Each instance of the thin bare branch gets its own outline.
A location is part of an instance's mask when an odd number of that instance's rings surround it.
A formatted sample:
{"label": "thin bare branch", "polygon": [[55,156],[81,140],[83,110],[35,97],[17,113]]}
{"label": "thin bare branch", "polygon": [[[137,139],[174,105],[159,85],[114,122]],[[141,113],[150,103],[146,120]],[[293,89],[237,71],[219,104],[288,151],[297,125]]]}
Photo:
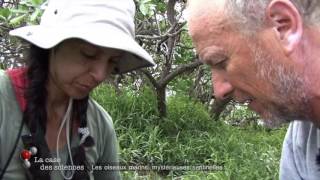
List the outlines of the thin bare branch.
{"label": "thin bare branch", "polygon": [[163,79],[159,82],[160,86],[162,86],[166,85],[173,79],[177,76],[185,72],[193,70],[197,67],[203,64],[201,63],[203,62],[198,61],[200,60],[195,60],[194,62],[187,64],[182,65],[177,68],[170,73]]}
{"label": "thin bare branch", "polygon": [[149,71],[148,71],[145,69],[141,69],[138,71],[140,71],[148,78],[152,85],[156,88],[160,87],[159,84]]}

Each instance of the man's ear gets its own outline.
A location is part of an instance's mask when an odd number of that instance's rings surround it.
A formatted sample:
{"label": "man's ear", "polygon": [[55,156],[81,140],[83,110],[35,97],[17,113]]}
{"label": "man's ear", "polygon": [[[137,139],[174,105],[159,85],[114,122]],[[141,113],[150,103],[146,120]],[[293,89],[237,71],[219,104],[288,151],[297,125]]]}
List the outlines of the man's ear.
{"label": "man's ear", "polygon": [[296,5],[292,4],[289,0],[274,0],[272,1],[271,1],[267,8],[266,13],[268,21],[272,25],[278,39],[279,39],[285,53],[287,55],[291,54],[292,52],[301,40],[303,32],[303,25],[302,18],[299,12],[295,6]]}

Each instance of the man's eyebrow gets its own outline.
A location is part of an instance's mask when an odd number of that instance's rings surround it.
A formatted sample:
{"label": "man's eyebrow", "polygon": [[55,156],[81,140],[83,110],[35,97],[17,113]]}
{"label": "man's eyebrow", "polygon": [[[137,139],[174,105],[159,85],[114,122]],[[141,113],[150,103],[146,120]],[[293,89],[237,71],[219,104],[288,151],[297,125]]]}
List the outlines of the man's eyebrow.
{"label": "man's eyebrow", "polygon": [[212,51],[210,52],[206,52],[204,55],[200,56],[199,54],[199,60],[205,64],[212,66],[214,66],[220,63],[228,58],[228,56],[222,51]]}
{"label": "man's eyebrow", "polygon": [[209,58],[204,58],[203,56],[197,55],[199,56],[199,60],[204,63],[207,64],[208,64]]}
{"label": "man's eyebrow", "polygon": [[[223,47],[214,45],[210,45],[212,46],[207,47],[202,50],[201,55],[204,55],[209,56],[209,58],[213,58],[217,57],[217,58],[222,56],[226,56],[227,53]],[[206,58],[208,57],[204,57],[202,56],[202,58]]]}
{"label": "man's eyebrow", "polygon": [[199,60],[203,63],[208,65],[211,66],[215,63],[212,62],[212,60],[210,57],[212,56],[199,56]]}
{"label": "man's eyebrow", "polygon": [[206,51],[200,55],[199,53],[199,56],[202,61],[209,61],[217,59],[216,56],[217,58],[219,53],[220,54],[219,52],[211,51]]}

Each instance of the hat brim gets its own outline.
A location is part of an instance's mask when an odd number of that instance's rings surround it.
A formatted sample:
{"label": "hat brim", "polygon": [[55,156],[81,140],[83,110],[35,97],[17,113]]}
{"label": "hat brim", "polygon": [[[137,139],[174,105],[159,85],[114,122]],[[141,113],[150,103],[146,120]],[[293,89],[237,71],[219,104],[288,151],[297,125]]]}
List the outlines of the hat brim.
{"label": "hat brim", "polygon": [[66,39],[77,38],[84,40],[92,44],[103,47],[110,48],[118,49],[127,52],[119,62],[118,67],[118,73],[125,73],[139,68],[152,66],[155,65],[151,57],[132,37],[121,31],[111,26],[107,29],[105,28],[101,29],[97,28],[93,30],[92,28],[79,28],[75,27],[71,28],[67,28],[63,27],[59,28],[52,28],[36,25],[30,26],[23,27],[10,31],[10,35],[19,37],[33,44],[45,49],[49,49],[55,46]]}

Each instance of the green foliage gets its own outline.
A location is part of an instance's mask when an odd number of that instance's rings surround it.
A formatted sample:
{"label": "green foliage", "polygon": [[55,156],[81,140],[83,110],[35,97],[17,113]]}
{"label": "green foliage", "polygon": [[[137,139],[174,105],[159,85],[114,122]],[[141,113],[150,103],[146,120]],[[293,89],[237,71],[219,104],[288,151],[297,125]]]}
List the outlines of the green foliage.
{"label": "green foliage", "polygon": [[0,70],[5,70],[6,68],[4,64],[0,62]]}
{"label": "green foliage", "polygon": [[6,27],[13,28],[18,27],[27,24],[38,24],[41,15],[43,10],[41,9],[41,5],[46,1],[44,0],[24,0],[20,1],[17,7],[11,8],[1,8],[0,11],[0,19]]}
{"label": "green foliage", "polygon": [[156,5],[151,1],[153,0],[140,0],[139,3],[139,9],[141,13],[145,16],[151,16],[153,15],[156,8]]}
{"label": "green foliage", "polygon": [[162,13],[166,11],[166,5],[164,1],[160,0],[138,0],[138,3],[137,1],[139,11],[142,15],[148,18],[149,17],[153,16],[156,12]]}
{"label": "green foliage", "polygon": [[5,20],[9,19],[10,13],[11,13],[9,8],[1,8],[0,11],[0,19],[3,21],[7,21]]}
{"label": "green foliage", "polygon": [[188,95],[189,91],[190,91],[190,87],[192,87],[193,83],[193,78],[187,78],[191,76],[189,75],[181,75],[169,83],[169,86],[170,90],[174,92],[179,95]]}
{"label": "green foliage", "polygon": [[168,118],[161,120],[157,118],[156,103],[155,96],[149,88],[144,88],[138,92],[128,88],[117,94],[113,88],[104,84],[98,88],[91,94],[113,117],[118,138],[121,150],[120,154],[122,163],[140,165],[146,165],[150,164],[157,165],[212,165],[223,166],[223,170],[219,171],[161,171],[157,172],[141,171],[123,171],[122,175],[124,179],[170,179],[174,178],[181,179],[246,179],[277,179],[279,173],[278,168],[282,142],[285,132],[285,128],[269,131],[262,129],[242,128],[230,126],[221,121],[216,122],[211,120],[205,107],[198,102],[183,95],[179,95],[171,96],[168,100]]}
{"label": "green foliage", "polygon": [[195,52],[193,48],[193,44],[191,38],[188,33],[187,29],[187,25],[186,25],[183,27],[184,31],[182,31],[180,40],[179,44],[180,42],[179,46],[176,47],[175,55],[176,63],[179,64],[184,64],[195,58]]}
{"label": "green foliage", "polygon": [[176,95],[178,96],[173,96],[168,98],[168,116],[161,124],[163,129],[165,129],[167,133],[165,134],[169,135],[173,133],[176,134],[186,129],[191,131],[192,130],[196,131],[200,130],[207,130],[208,126],[211,122],[210,117],[208,113],[202,104],[199,103],[194,100],[191,100],[189,97]]}
{"label": "green foliage", "polygon": [[122,90],[119,95],[114,89],[107,85],[102,85],[95,90],[92,95],[97,98],[102,106],[110,112],[112,112],[112,116],[114,121],[117,126],[129,126],[133,128],[139,128],[137,129],[147,128],[145,127],[157,118],[157,114],[155,94],[151,89],[146,87],[137,92],[129,87]]}

